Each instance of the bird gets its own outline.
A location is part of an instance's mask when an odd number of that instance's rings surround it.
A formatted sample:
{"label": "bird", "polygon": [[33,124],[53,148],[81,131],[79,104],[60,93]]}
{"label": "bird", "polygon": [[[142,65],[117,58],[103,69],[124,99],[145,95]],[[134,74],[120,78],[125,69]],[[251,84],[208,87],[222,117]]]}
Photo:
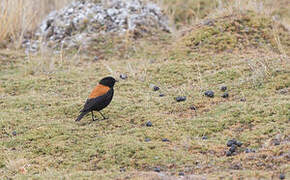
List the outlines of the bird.
{"label": "bird", "polygon": [[109,76],[100,80],[88,97],[84,105],[82,110],[81,110],[79,115],[75,121],[79,121],[87,114],[91,112],[93,121],[98,120],[94,118],[93,110],[94,111],[98,111],[104,119],[107,119],[100,111],[109,105],[112,100],[114,93],[114,86],[116,81],[117,83],[117,80],[110,76]]}

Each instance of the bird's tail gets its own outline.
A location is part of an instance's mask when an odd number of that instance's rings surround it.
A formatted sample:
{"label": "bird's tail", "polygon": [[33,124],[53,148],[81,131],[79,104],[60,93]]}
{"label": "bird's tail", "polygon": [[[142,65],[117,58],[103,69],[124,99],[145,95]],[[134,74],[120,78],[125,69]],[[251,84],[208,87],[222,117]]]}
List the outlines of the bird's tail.
{"label": "bird's tail", "polygon": [[79,121],[89,112],[83,111],[85,112],[81,112],[81,113],[77,118],[75,121]]}

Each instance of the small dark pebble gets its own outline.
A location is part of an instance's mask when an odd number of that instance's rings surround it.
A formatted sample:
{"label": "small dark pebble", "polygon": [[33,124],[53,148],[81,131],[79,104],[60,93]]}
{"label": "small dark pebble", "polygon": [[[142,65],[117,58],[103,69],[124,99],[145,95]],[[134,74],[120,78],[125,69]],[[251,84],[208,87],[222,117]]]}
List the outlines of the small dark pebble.
{"label": "small dark pebble", "polygon": [[227,90],[227,86],[221,86],[220,90],[222,91],[226,91]]}
{"label": "small dark pebble", "polygon": [[241,102],[245,102],[247,100],[245,98],[241,98],[240,100]]}
{"label": "small dark pebble", "polygon": [[156,172],[160,172],[162,170],[158,167],[155,167],[154,170]]}
{"label": "small dark pebble", "polygon": [[245,149],[245,153],[255,153],[255,150],[247,148]]}
{"label": "small dark pebble", "polygon": [[241,147],[243,143],[238,141],[237,140],[236,145],[239,147]]}
{"label": "small dark pebble", "polygon": [[288,93],[288,89],[283,89],[279,90],[280,94],[287,94]]}
{"label": "small dark pebble", "polygon": [[232,154],[232,152],[228,151],[226,152],[226,156],[231,156]]}
{"label": "small dark pebble", "polygon": [[151,121],[148,121],[146,124],[147,127],[151,127],[152,125]]}
{"label": "small dark pebble", "polygon": [[214,92],[211,90],[209,90],[204,93],[205,96],[213,98],[214,96]]}
{"label": "small dark pebble", "polygon": [[279,176],[280,179],[285,179],[285,174],[281,173]]}
{"label": "small dark pebble", "polygon": [[150,142],[152,140],[149,138],[145,138],[145,142]]}
{"label": "small dark pebble", "polygon": [[93,60],[96,61],[100,60],[99,59],[98,55],[97,57],[96,55]]}
{"label": "small dark pebble", "polygon": [[158,97],[164,97],[166,95],[162,93],[158,95],[160,96]]}
{"label": "small dark pebble", "polygon": [[179,96],[177,97],[176,98],[177,103],[178,102],[185,101],[186,100],[186,96]]}
{"label": "small dark pebble", "polygon": [[220,97],[224,98],[228,98],[229,96],[230,95],[226,92]]}
{"label": "small dark pebble", "polygon": [[236,145],[234,144],[230,147],[229,151],[232,153],[236,151]]}
{"label": "small dark pebble", "polygon": [[180,176],[184,176],[185,175],[184,172],[179,172],[178,176],[179,175]]}
{"label": "small dark pebble", "polygon": [[124,168],[120,168],[120,172],[126,172],[126,169]]}
{"label": "small dark pebble", "polygon": [[233,164],[231,168],[235,170],[237,170],[241,169],[241,165],[239,164]]}
{"label": "small dark pebble", "polygon": [[232,139],[233,143],[236,144],[237,144],[237,140],[236,139]]}
{"label": "small dark pebble", "polygon": [[248,153],[252,152],[251,149],[246,148],[245,151],[245,153]]}
{"label": "small dark pebble", "polygon": [[124,80],[128,78],[129,77],[125,74],[120,74],[120,78]]}
{"label": "small dark pebble", "polygon": [[227,142],[227,146],[230,147],[234,144],[235,144],[236,141],[234,140],[230,140]]}
{"label": "small dark pebble", "polygon": [[197,108],[193,105],[189,107],[191,108],[189,109],[196,111]]}
{"label": "small dark pebble", "polygon": [[12,133],[13,136],[16,136],[17,134],[16,130],[15,132],[14,130]]}
{"label": "small dark pebble", "polygon": [[170,141],[166,138],[164,138],[163,137],[162,142],[168,142]]}
{"label": "small dark pebble", "polygon": [[202,136],[202,140],[207,140],[209,138],[206,136]]}
{"label": "small dark pebble", "polygon": [[159,87],[154,85],[153,87],[153,91],[158,91],[160,88]]}
{"label": "small dark pebble", "polygon": [[276,146],[280,145],[280,143],[278,139],[274,139],[273,142],[274,145]]}

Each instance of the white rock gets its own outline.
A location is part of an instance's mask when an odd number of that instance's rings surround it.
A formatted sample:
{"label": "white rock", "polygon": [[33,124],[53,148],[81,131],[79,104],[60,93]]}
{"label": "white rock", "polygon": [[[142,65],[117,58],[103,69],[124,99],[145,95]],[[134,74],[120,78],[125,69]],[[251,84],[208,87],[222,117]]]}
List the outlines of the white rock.
{"label": "white rock", "polygon": [[[43,20],[35,34],[36,37],[44,37],[47,39],[43,42],[49,41],[56,44],[56,47],[61,45],[62,42],[67,44],[67,48],[71,45],[90,43],[88,42],[90,38],[84,38],[93,35],[115,32],[121,34],[129,30],[135,30],[140,25],[153,28],[168,31],[170,30],[167,18],[156,4],[150,3],[146,4],[139,0],[102,0],[102,3],[79,2],[81,1],[74,2],[58,11],[53,11]],[[34,43],[37,47],[38,42],[32,40],[27,41],[33,41],[30,45]],[[101,25],[107,28],[98,28]],[[28,45],[22,45],[26,47]]]}

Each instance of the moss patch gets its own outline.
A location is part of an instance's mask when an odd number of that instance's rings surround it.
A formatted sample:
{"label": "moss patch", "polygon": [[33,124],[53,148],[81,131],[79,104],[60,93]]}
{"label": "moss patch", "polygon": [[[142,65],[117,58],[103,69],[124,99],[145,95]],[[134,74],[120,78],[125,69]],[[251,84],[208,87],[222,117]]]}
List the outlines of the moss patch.
{"label": "moss patch", "polygon": [[289,47],[290,38],[288,30],[280,24],[277,24],[277,22],[273,22],[270,18],[262,16],[250,11],[248,11],[240,14],[236,14],[219,18],[206,20],[203,24],[198,25],[194,27],[184,36],[182,40],[184,45],[194,51],[210,51],[221,52],[227,50],[240,50],[254,48],[270,48],[274,50],[279,51],[279,46]]}

